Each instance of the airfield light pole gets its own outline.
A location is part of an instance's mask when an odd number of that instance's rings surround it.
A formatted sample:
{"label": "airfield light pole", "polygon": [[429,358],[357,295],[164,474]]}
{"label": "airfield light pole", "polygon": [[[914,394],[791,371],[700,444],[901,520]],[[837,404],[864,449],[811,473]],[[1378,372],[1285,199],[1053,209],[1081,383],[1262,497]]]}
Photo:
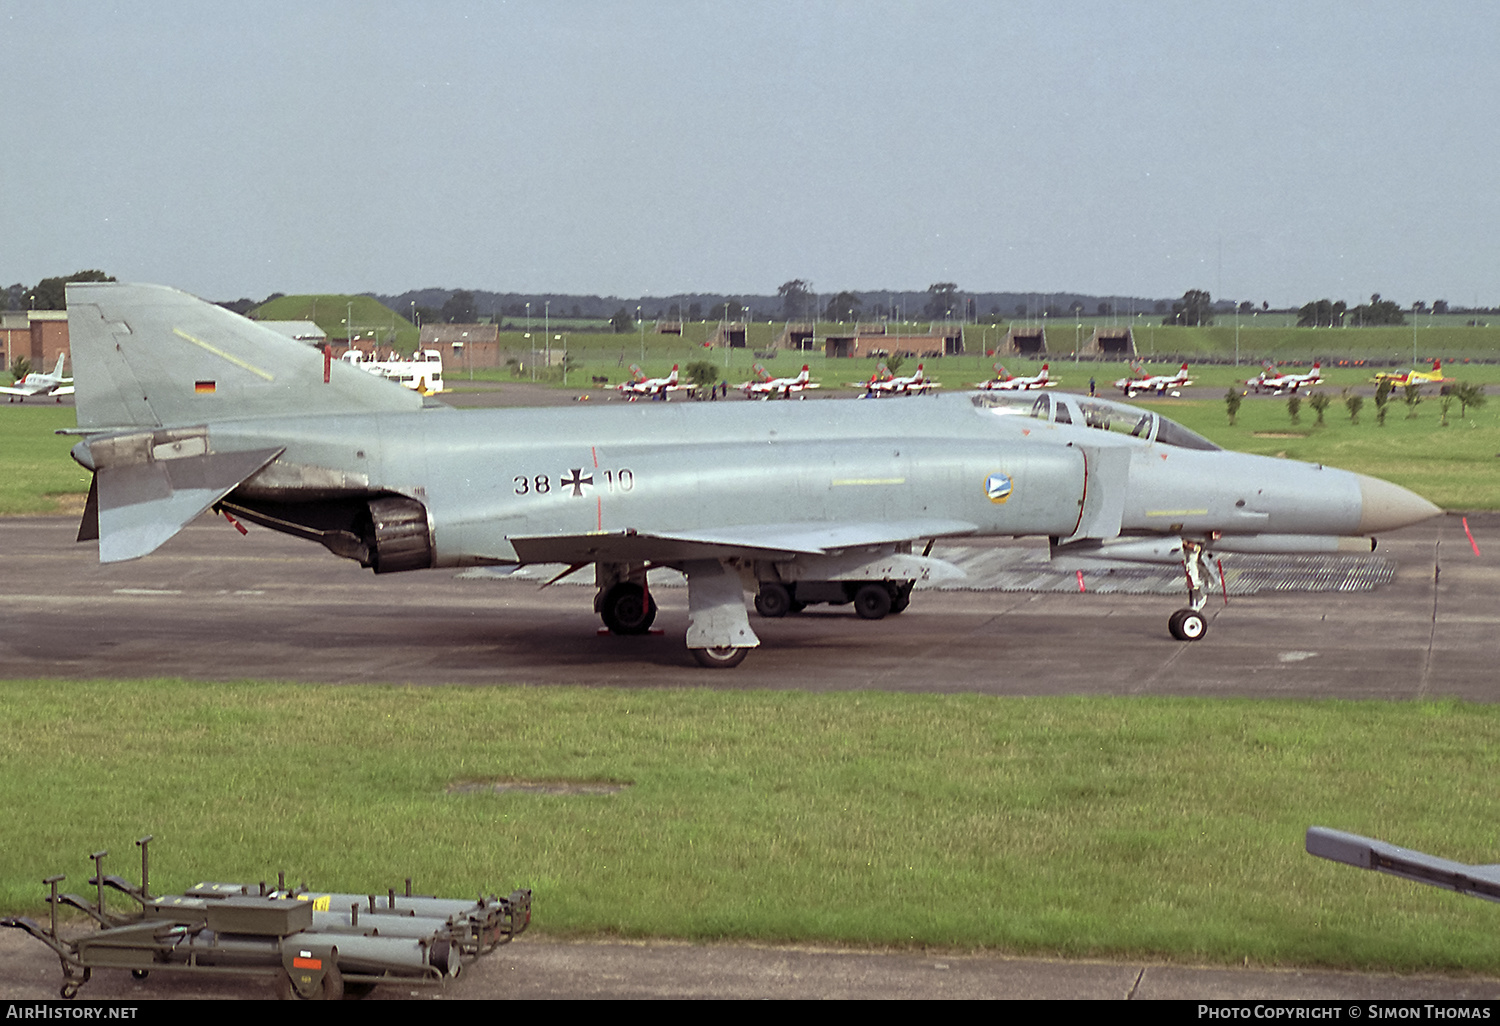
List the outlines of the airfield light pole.
{"label": "airfield light pole", "polygon": [[641,319],[641,306],[637,305],[637,319],[640,332],[640,350],[641,354],[640,358],[642,363],[644,363],[644,325]]}
{"label": "airfield light pole", "polygon": [[531,330],[531,317],[530,312],[531,302],[526,302],[526,318],[527,326],[526,337],[529,347],[529,364],[531,368],[532,381],[535,382],[535,351],[534,342]]}
{"label": "airfield light pole", "polygon": [[544,310],[544,349],[548,372],[550,372],[551,363],[550,358],[550,299],[545,301]]}
{"label": "airfield light pole", "polygon": [[1418,306],[1414,300],[1413,307],[1413,366],[1417,366],[1417,316]]}
{"label": "airfield light pole", "polygon": [[1239,306],[1236,304],[1236,323],[1235,346],[1235,365],[1237,368],[1240,364],[1240,315]]}

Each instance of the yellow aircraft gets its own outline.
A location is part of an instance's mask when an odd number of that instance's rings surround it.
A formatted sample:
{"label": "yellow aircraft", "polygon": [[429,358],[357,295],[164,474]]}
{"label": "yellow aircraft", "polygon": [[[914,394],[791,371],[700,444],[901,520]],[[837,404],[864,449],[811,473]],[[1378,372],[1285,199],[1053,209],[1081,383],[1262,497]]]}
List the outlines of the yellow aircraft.
{"label": "yellow aircraft", "polygon": [[1414,383],[1442,383],[1454,380],[1442,375],[1440,359],[1433,359],[1431,371],[1408,370],[1397,373],[1378,372],[1373,379],[1377,384],[1383,381],[1389,381],[1395,386],[1402,386]]}

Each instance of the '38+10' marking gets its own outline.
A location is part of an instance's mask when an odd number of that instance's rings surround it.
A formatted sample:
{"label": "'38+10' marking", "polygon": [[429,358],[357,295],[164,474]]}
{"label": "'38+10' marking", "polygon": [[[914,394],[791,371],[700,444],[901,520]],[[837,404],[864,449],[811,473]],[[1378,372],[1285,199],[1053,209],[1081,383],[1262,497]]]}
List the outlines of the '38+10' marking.
{"label": "'38+10' marking", "polygon": [[[565,475],[558,475],[555,486],[570,497],[582,497],[585,493],[585,488],[600,488],[608,492],[634,490],[634,474],[629,468],[588,472],[583,468],[573,468]],[[549,475],[541,474],[533,476],[519,475],[514,478],[514,491],[517,496],[550,494],[554,486],[553,480]],[[602,485],[596,483],[596,478],[602,478]]]}

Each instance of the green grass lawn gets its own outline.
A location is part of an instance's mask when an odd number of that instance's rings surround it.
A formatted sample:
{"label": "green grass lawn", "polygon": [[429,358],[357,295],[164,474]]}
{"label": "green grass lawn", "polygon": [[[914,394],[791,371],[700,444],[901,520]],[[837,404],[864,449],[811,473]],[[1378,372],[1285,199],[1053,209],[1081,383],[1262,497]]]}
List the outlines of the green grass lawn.
{"label": "green grass lawn", "polygon": [[[1488,904],[1310,858],[1301,847],[1309,824],[1354,831],[1470,863],[1494,860],[1500,706],[1169,699],[1012,699],[981,696],[526,688],[398,688],[156,682],[0,682],[0,908],[41,913],[42,877],[66,870],[72,891],[86,891],[89,851],[111,849],[107,870],[136,877],[135,837],[153,833],[152,882],[159,892],[206,879],[260,881],[280,871],[325,888],[380,891],[412,875],[421,891],[455,895],[535,887],[537,929],[544,933],[994,949],[1017,953],[1422,970],[1500,971]],[[449,793],[453,783],[496,780],[614,782],[629,785],[616,795]]]}
{"label": "green grass lawn", "polygon": [[0,515],[58,512],[60,501],[87,495],[90,474],[69,457],[69,450],[79,439],[52,433],[59,428],[70,428],[76,425],[75,411],[70,407],[32,403],[0,406]]}

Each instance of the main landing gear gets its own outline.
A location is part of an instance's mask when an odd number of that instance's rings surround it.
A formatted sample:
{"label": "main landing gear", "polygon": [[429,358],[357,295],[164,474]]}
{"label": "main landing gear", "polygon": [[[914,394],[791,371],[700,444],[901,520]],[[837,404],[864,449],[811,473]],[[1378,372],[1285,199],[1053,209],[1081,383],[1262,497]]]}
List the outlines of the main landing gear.
{"label": "main landing gear", "polygon": [[1182,544],[1183,560],[1188,589],[1189,607],[1174,612],[1169,619],[1169,631],[1176,640],[1189,642],[1201,640],[1207,632],[1207,621],[1203,614],[1207,599],[1207,581],[1212,575],[1204,543],[1183,539]]}
{"label": "main landing gear", "polygon": [[[677,566],[688,580],[689,624],[686,640],[689,651],[700,666],[712,669],[726,669],[738,666],[759,642],[749,624],[739,572],[722,560],[688,560]],[[646,583],[646,563],[606,563],[595,564],[596,588],[595,609],[611,633],[618,635],[642,635],[648,633],[658,611]]]}

